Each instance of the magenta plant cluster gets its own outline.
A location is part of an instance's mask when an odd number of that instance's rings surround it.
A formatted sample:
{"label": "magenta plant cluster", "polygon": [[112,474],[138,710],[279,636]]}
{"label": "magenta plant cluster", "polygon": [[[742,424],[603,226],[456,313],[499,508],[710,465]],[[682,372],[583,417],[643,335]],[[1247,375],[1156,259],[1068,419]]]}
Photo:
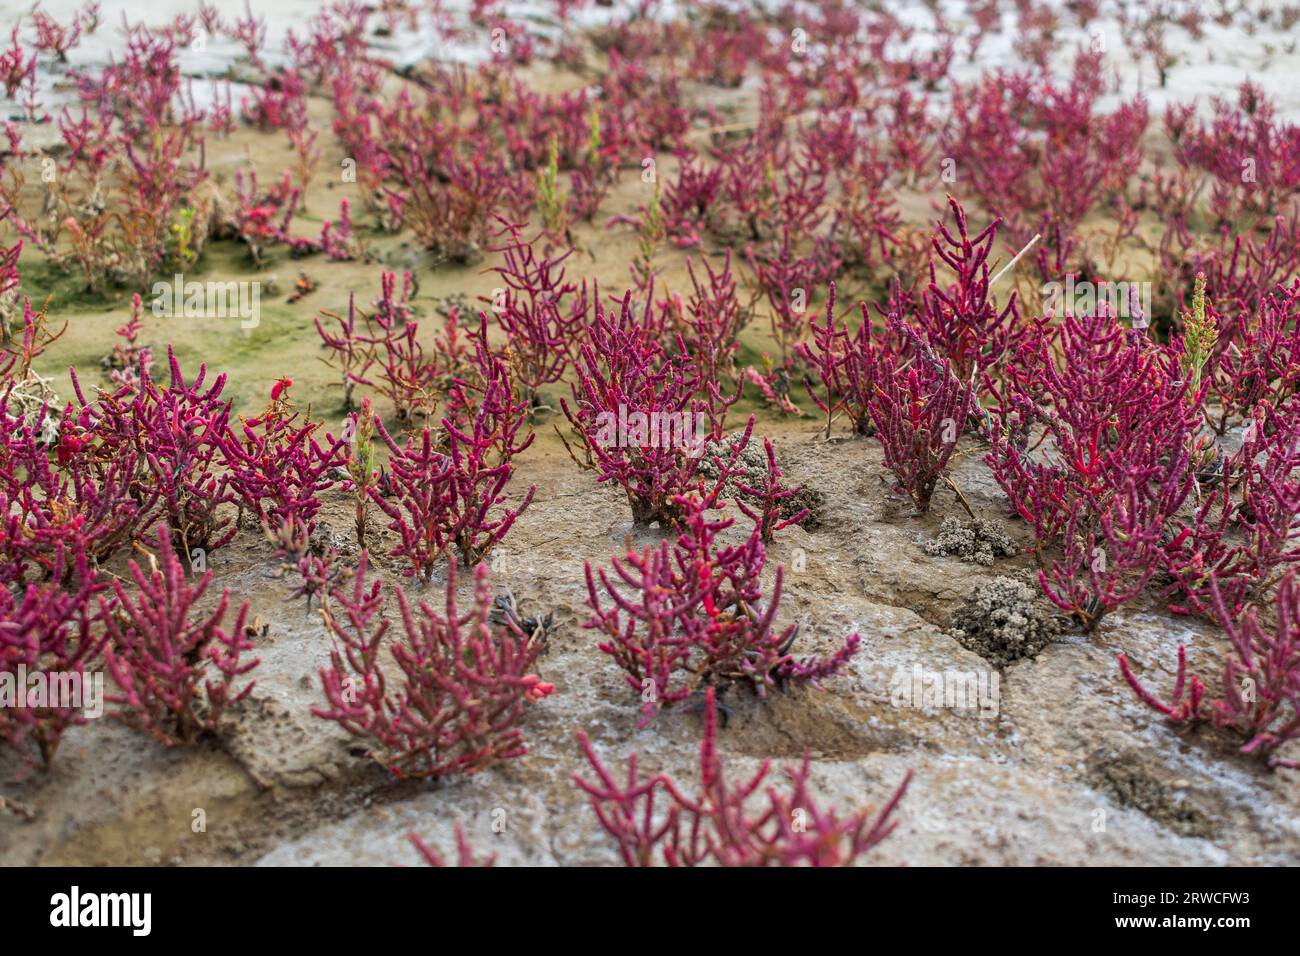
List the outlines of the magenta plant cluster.
{"label": "magenta plant cluster", "polygon": [[[476,0],[463,27],[436,1],[427,13],[444,40],[494,39],[482,64],[397,66],[376,53],[366,36],[412,28],[418,14],[400,4],[333,3],[288,35],[281,56],[266,50],[267,24],[248,7],[228,19],[209,3],[158,28],[124,22],[113,59],[98,70],[79,65],[77,46],[101,26],[95,2],[65,22],[35,8],[0,50],[0,85],[11,104],[0,183],[0,672],[111,677],[113,716],[169,747],[217,737],[253,691],[261,624],[213,569],[243,531],[262,532],[332,641],[316,715],[362,743],[367,757],[397,778],[444,778],[525,756],[528,712],[566,683],[542,678],[551,619],[525,616],[493,590],[489,561],[536,511],[537,487],[515,479],[547,416],[590,488],[614,488],[629,534],[657,539],[585,565],[584,629],[623,677],[643,728],[698,701],[706,712],[695,791],[664,775],[614,777],[585,733],[578,736],[594,777],[576,779],[626,864],[815,865],[855,863],[891,834],[910,773],[879,811],[819,808],[807,757],[774,787],[767,762],[748,781],[730,782],[719,749],[718,711],[728,695],[822,686],[856,666],[861,635],[837,633],[818,655],[813,633],[782,615],[789,576],[768,554],[811,515],[805,489],[788,480],[756,413],[731,432],[743,401],[781,419],[815,415],[818,443],[869,442],[906,517],[971,505],[970,469],[986,467],[1006,518],[1025,530],[1043,596],[1083,633],[1122,625],[1124,604],[1155,600],[1226,637],[1226,658],[1180,647],[1167,699],[1122,655],[1121,679],[1180,731],[1204,723],[1271,767],[1300,766],[1287,748],[1300,732],[1300,133],[1252,83],[1203,110],[1174,101],[1154,121],[1145,96],[1111,100],[1105,56],[1060,41],[1066,22],[1087,28],[1099,5],[1017,1],[1014,49],[1023,66],[958,80],[953,63],[977,52],[998,19],[997,4],[968,3],[975,30],[963,32],[934,5],[925,54],[910,43],[924,31],[885,11],[835,3],[747,11],[707,2],[688,20],[663,17],[652,0],[574,40],[576,0],[556,0],[560,38],[540,36],[489,0]],[[227,242],[250,271],[284,260],[391,262],[404,241],[422,265],[380,268],[313,321],[338,401],[335,429],[285,376],[252,416],[238,415],[226,378],[152,343],[141,294],[155,277],[201,268],[206,249]],[[59,336],[43,306],[44,275],[89,296],[133,295],[98,388],[76,367],[64,402],[44,375]],[[46,768],[81,712],[49,699],[0,711],[0,740]],[[235,45],[252,81],[236,105],[229,82],[197,98],[182,60],[210,38]],[[1180,64],[1167,45],[1168,16],[1123,8],[1122,38],[1162,87]],[[288,164],[214,176],[206,151],[239,128],[287,147]],[[479,307],[444,300],[440,324],[423,315],[421,269],[480,266]],[[327,151],[340,152],[347,193],[311,228],[302,214]],[[756,119],[743,123],[686,93],[699,86],[753,90]],[[586,265],[598,241],[627,249],[627,281],[603,292]],[[1120,284],[1125,298],[1081,305],[1073,292],[1039,307],[1034,287]],[[936,185],[933,229],[907,227],[896,197]],[[528,68],[541,57],[587,80],[539,91]],[[50,70],[73,97],[53,115],[42,100]],[[1146,177],[1148,140],[1163,133],[1171,161]],[[342,503],[355,540],[334,533],[331,506]],[[415,849],[435,866],[446,861],[414,835]],[[684,261],[684,275],[663,269],[665,249]],[[1199,34],[1205,15],[1192,11],[1179,28]],[[458,861],[481,862],[458,832]],[[440,607],[417,595],[442,587]]]}

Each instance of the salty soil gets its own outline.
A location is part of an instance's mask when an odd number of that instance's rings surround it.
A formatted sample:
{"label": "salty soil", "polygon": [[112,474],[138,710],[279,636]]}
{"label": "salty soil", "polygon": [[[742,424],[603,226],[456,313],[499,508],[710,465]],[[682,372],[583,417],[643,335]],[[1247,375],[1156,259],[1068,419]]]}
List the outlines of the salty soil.
{"label": "salty soil", "polygon": [[[733,691],[720,740],[736,772],[812,753],[818,790],[839,808],[881,802],[910,768],[917,776],[902,806],[898,831],[871,859],[881,864],[1280,864],[1300,860],[1300,807],[1293,770],[1267,772],[1207,734],[1178,737],[1135,700],[1119,676],[1114,655],[1123,652],[1141,665],[1143,680],[1167,688],[1177,643],[1189,642],[1194,658],[1215,648],[1212,632],[1139,600],[1116,612],[1088,639],[1069,633],[999,670],[944,631],[970,592],[1000,576],[1030,580],[1027,557],[998,559],[991,568],[924,551],[957,501],[943,491],[925,518],[891,496],[878,453],[869,439],[826,442],[811,424],[763,425],[778,446],[784,471],[824,495],[823,524],[814,534],[795,526],[779,534],[768,563],[788,566],[781,618],[804,623],[799,642],[804,652],[827,652],[854,629],[864,641],[850,668],[818,690],[800,689],[763,701]],[[530,754],[470,778],[435,784],[394,781],[358,752],[354,742],[309,711],[323,702],[317,677],[330,643],[314,612],[290,602],[269,550],[249,533],[211,559],[219,585],[251,603],[265,627],[253,695],[230,716],[225,741],[174,753],[105,719],[75,731],[66,741],[53,770],[0,790],[18,809],[0,813],[0,845],[5,863],[388,864],[418,861],[405,836],[412,830],[447,851],[460,821],[481,853],[496,852],[499,864],[601,864],[616,858],[570,775],[586,768],[573,733],[583,727],[613,767],[635,749],[646,766],[692,780],[702,717],[686,705],[666,710],[648,729],[637,731],[639,699],[585,629],[583,561],[604,562],[631,531],[626,501],[576,469],[555,440],[544,440],[523,460],[517,490],[536,482],[538,505],[527,511],[494,562],[496,587],[511,589],[524,613],[554,611],[557,625],[538,670],[558,693],[531,708],[524,725]],[[971,441],[955,474],[978,515],[1025,543]],[[980,707],[921,706],[910,697],[915,672],[984,674]],[[343,538],[350,518],[344,501],[333,500],[328,525]],[[437,604],[442,586],[436,581],[417,593]],[[638,547],[657,541],[654,529],[633,538]],[[399,581],[398,568],[379,561],[385,579]],[[1052,610],[1032,589],[1043,615]]]}
{"label": "salty soil", "polygon": [[[1119,675],[1115,655],[1125,653],[1146,685],[1167,692],[1177,647],[1186,642],[1193,665],[1221,658],[1220,632],[1194,620],[1170,616],[1149,594],[1123,606],[1086,638],[1057,623],[1023,551],[1030,539],[982,462],[983,446],[965,437],[953,475],[983,525],[966,540],[945,519],[971,525],[951,491],[941,487],[927,516],[892,495],[877,443],[836,430],[829,442],[813,418],[781,420],[761,410],[753,442],[772,437],[787,480],[808,486],[818,520],[780,531],[769,553],[768,582],[778,563],[787,566],[780,620],[801,623],[798,653],[827,653],[855,630],[863,643],[848,669],[816,689],[798,689],[761,701],[740,690],[727,695],[721,745],[736,775],[810,754],[823,803],[845,809],[885,800],[910,769],[916,776],[898,812],[898,831],[869,857],[878,864],[1280,864],[1300,862],[1300,777],[1295,770],[1268,771],[1207,730],[1179,737],[1134,697]],[[250,604],[264,626],[253,694],[229,714],[221,740],[174,752],[105,718],[69,732],[51,771],[23,773],[9,752],[0,753],[0,864],[414,864],[419,858],[405,838],[412,830],[446,853],[460,821],[479,854],[496,853],[498,864],[583,865],[618,860],[571,775],[587,771],[574,732],[584,728],[611,769],[639,751],[643,768],[693,781],[702,715],[688,706],[672,707],[638,731],[639,699],[587,629],[583,564],[604,565],[632,532],[627,501],[573,466],[543,413],[511,487],[516,498],[536,483],[536,498],[492,560],[494,585],[512,591],[524,614],[553,612],[557,624],[538,670],[558,691],[529,709],[524,725],[529,754],[469,778],[424,784],[392,780],[332,723],[313,717],[330,643],[316,610],[286,599],[290,587],[257,528],[209,557],[215,586]],[[187,373],[201,361],[232,375],[226,392],[245,415],[261,409],[272,381],[291,375],[296,398],[336,428],[342,416],[312,321],[319,309],[342,310],[352,289],[364,305],[378,293],[378,269],[415,269],[421,287],[412,304],[425,337],[450,296],[473,302],[497,284],[481,268],[432,264],[409,236],[368,235],[369,262],[276,259],[258,272],[235,243],[214,243],[187,278],[268,281],[259,327],[146,316],[146,343],[173,343]],[[70,326],[38,368],[66,398],[69,364],[93,379],[127,311],[124,298],[88,302],[35,256],[24,257],[24,290]],[[630,230],[578,227],[571,272],[621,291],[637,241]],[[207,147],[218,188],[228,188],[233,170],[253,160],[262,183],[273,181],[292,160],[282,138],[245,130]],[[356,186],[336,182],[341,153],[326,135],[326,151],[296,232],[315,231],[346,196],[362,209]],[[978,587],[1029,601],[970,638],[979,617],[959,612]],[[971,674],[983,707],[929,706],[912,691]],[[754,98],[746,92],[687,88],[737,125],[753,120]],[[601,217],[631,213],[648,198],[634,161],[601,210]],[[927,229],[944,189],[898,195],[908,225]],[[327,498],[323,522],[342,548],[351,540],[351,503],[337,491]],[[760,316],[745,333],[739,362],[751,363],[772,346]],[[665,252],[657,262],[664,288],[686,287],[684,256]],[[380,534],[372,564],[389,584],[405,583]],[[315,280],[316,290],[292,306],[285,301],[300,270]],[[530,77],[542,89],[578,82],[539,65]],[[840,283],[842,306],[879,289]],[[442,582],[411,592],[438,607]],[[745,401],[727,423],[737,429],[754,406]],[[660,541],[654,530],[632,535],[636,548]],[[328,125],[329,105],[317,99],[312,117]],[[659,169],[670,177],[676,161],[664,155]]]}

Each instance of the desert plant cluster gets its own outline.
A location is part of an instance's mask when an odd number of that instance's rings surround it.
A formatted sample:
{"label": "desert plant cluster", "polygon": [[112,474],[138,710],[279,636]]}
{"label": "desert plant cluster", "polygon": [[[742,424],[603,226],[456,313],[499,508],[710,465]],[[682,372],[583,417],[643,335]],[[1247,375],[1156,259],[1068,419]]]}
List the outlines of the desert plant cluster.
{"label": "desert plant cluster", "polygon": [[[1276,17],[1294,26],[1300,7],[1004,0],[919,5],[919,20],[848,2],[701,3],[670,17],[656,3],[544,2],[549,30],[491,0],[325,4],[273,49],[262,14],[204,3],[164,24],[105,23],[94,0],[70,15],[25,14],[0,57],[7,145],[0,165],[0,678],[107,679],[108,714],[164,748],[224,747],[232,718],[256,698],[260,659],[278,627],[224,575],[228,555],[256,548],[307,627],[323,629],[312,718],[389,778],[452,782],[523,759],[543,713],[554,731],[569,686],[550,648],[558,637],[588,643],[620,683],[628,736],[688,714],[699,735],[696,779],[643,771],[629,744],[613,762],[590,728],[568,727],[565,744],[582,765],[570,782],[626,865],[841,865],[869,861],[907,813],[910,770],[871,805],[837,811],[818,796],[810,755],[782,770],[727,771],[727,710],[831,693],[870,653],[859,628],[814,641],[788,605],[791,571],[771,555],[793,533],[817,537],[818,495],[782,469],[783,444],[799,433],[832,460],[852,444],[871,447],[888,479],[857,484],[910,521],[977,515],[963,461],[985,469],[1005,526],[1061,632],[1084,642],[1125,627],[1122,606],[1139,602],[1214,636],[1163,662],[1119,654],[1105,679],[1166,721],[1169,748],[1188,740],[1261,776],[1300,764],[1300,131],[1256,83],[1198,105],[1165,95],[1190,68],[1170,52],[1174,38]],[[165,341],[155,282],[222,279],[218,259],[254,282],[293,262],[295,329],[321,361],[240,382],[241,366]],[[581,616],[569,626],[493,581],[521,526],[558,506],[525,471],[545,445],[591,494],[617,499],[626,544],[582,565]],[[67,735],[86,732],[82,709],[50,694],[0,709],[0,736],[24,781],[52,773]],[[374,39],[431,33],[439,44],[487,42],[470,65],[428,53],[400,65]],[[110,305],[114,341],[96,369],[80,355],[77,302]],[[192,56],[224,43],[239,72],[196,91]],[[1122,90],[1097,28],[1104,21],[1147,85]],[[421,282],[449,274],[471,290],[431,313]],[[1012,38],[1016,67],[969,70],[992,37]],[[77,46],[112,30],[110,62],[85,66]],[[279,156],[274,167],[220,161],[249,143]],[[457,863],[492,864],[457,825]],[[437,866],[445,858],[412,833],[418,856]],[[199,285],[198,322],[213,308]],[[740,120],[720,103],[750,102]]]}

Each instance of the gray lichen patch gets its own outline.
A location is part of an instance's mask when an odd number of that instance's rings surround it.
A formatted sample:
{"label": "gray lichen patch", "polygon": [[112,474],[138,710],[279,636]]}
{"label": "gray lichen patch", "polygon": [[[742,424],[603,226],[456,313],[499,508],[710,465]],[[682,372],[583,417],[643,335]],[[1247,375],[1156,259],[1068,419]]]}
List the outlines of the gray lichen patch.
{"label": "gray lichen patch", "polygon": [[[762,438],[752,432],[748,443],[740,450],[735,465],[736,477],[747,483],[759,481],[766,472],[766,458]],[[744,431],[736,431],[717,442],[710,441],[707,445],[700,466],[701,473],[709,477],[716,478],[720,472],[715,463],[716,458],[727,464],[744,436]]]}
{"label": "gray lichen patch", "polygon": [[937,556],[955,556],[963,561],[987,567],[994,563],[995,558],[1013,556],[1018,552],[1015,543],[1000,527],[989,521],[978,519],[966,526],[956,516],[948,516],[942,522],[937,537],[924,545],[926,555]]}
{"label": "gray lichen patch", "polygon": [[[733,471],[724,486],[722,497],[753,504],[756,497],[742,491],[740,486],[760,489],[766,480],[767,460],[762,438],[752,434],[749,441],[737,455]],[[807,513],[797,524],[805,530],[814,531],[821,527],[825,502],[823,494],[814,488],[805,485],[800,486],[783,474],[781,481],[782,485],[795,491],[794,495],[780,501],[780,515],[783,520],[788,520],[806,509]],[[721,442],[708,444],[699,468],[700,475],[715,482],[721,473],[720,465],[726,465],[743,437],[743,430],[724,437]],[[779,469],[780,456],[775,451]]]}
{"label": "gray lichen patch", "polygon": [[1137,809],[1158,823],[1183,836],[1213,838],[1217,828],[1212,818],[1199,803],[1192,791],[1188,781],[1175,779],[1161,768],[1131,752],[1099,754],[1090,760],[1088,774],[1090,786],[1122,806]]}
{"label": "gray lichen patch", "polygon": [[825,503],[823,494],[816,489],[809,486],[800,486],[792,497],[783,500],[780,509],[782,519],[790,519],[806,508],[807,513],[799,520],[798,525],[807,531],[816,531],[823,525],[822,515]]}
{"label": "gray lichen patch", "polygon": [[978,586],[953,615],[948,635],[965,647],[1000,667],[1022,659],[1034,657],[1059,634],[1060,622],[1045,606],[1035,591],[1025,584],[1012,578],[1000,576],[987,584]]}

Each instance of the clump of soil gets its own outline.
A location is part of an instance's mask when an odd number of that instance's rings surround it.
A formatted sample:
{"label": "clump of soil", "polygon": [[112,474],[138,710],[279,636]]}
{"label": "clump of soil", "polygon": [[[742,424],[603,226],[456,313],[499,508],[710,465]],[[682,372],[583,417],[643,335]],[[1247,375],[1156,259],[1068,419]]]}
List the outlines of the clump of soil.
{"label": "clump of soil", "polygon": [[1002,529],[992,522],[981,519],[977,519],[967,527],[956,516],[948,516],[942,522],[937,537],[924,545],[925,554],[933,556],[954,555],[963,561],[987,567],[992,565],[997,557],[1012,557],[1018,552],[1015,543]]}
{"label": "clump of soil", "polygon": [[1153,768],[1133,752],[1095,756],[1089,764],[1089,783],[1099,792],[1113,799],[1122,806],[1135,808],[1169,829],[1181,835],[1205,838],[1212,838],[1216,829],[1212,817],[1186,793],[1178,792],[1189,785],[1186,781],[1159,779],[1158,768]]}
{"label": "clump of soil", "polygon": [[445,296],[435,297],[435,311],[444,318],[449,317],[450,313],[455,310],[463,324],[468,317],[475,316],[480,306],[476,306],[471,300],[469,294],[462,292],[454,292]]}
{"label": "clump of soil", "polygon": [[1034,590],[1025,584],[1012,578],[1000,576],[989,583],[977,587],[953,616],[948,634],[962,645],[1000,667],[1022,659],[1035,657],[1044,647],[1055,639],[1060,630],[1060,620],[1044,607]]}
{"label": "clump of soil", "polygon": [[[737,458],[732,475],[728,479],[723,490],[724,497],[752,504],[756,497],[739,490],[741,485],[756,488],[761,487],[766,479],[767,469],[767,458],[762,440],[752,436]],[[822,492],[808,486],[801,486],[792,490],[796,493],[780,502],[781,519],[789,519],[807,508],[807,514],[797,523],[805,530],[814,531],[821,527],[825,501]],[[699,467],[700,474],[707,479],[716,480],[721,473],[719,462],[727,464],[744,434],[742,430],[725,437],[720,443],[709,442]],[[791,485],[783,475],[781,481],[783,486],[790,489]]]}
{"label": "clump of soil", "polygon": [[821,516],[824,505],[824,495],[816,489],[808,486],[801,486],[794,495],[782,501],[779,512],[784,520],[790,518],[807,508],[807,514],[798,523],[800,527],[808,531],[817,531],[823,524]]}
{"label": "clump of soil", "polygon": [[[758,436],[751,434],[749,441],[741,450],[735,464],[735,471],[732,480],[727,483],[729,490],[733,481],[740,481],[748,484],[759,481],[766,473],[766,455],[762,441]],[[744,436],[744,431],[736,431],[718,441],[708,441],[699,468],[700,473],[707,477],[716,479],[720,473],[719,462],[726,464]]]}

